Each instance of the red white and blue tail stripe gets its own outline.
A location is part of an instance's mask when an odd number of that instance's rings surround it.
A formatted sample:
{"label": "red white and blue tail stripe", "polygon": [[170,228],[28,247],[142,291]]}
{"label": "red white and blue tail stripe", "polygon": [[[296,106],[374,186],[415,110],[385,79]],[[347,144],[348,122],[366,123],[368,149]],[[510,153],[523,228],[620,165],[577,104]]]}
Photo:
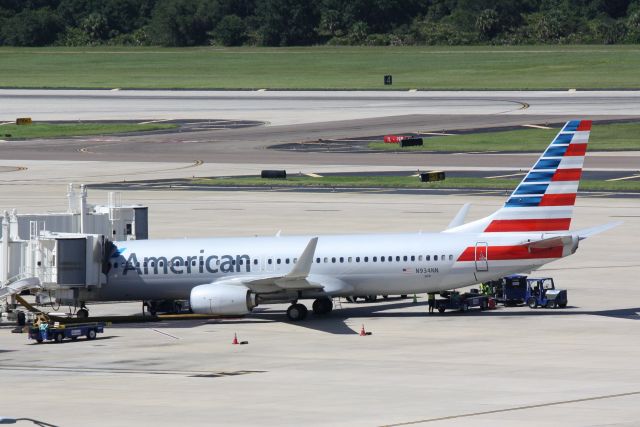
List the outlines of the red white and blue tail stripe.
{"label": "red white and blue tail stripe", "polygon": [[574,120],[567,122],[511,195],[503,207],[488,217],[447,231],[504,232],[544,232],[569,230],[589,137],[592,122],[588,120]]}
{"label": "red white and blue tail stripe", "polygon": [[503,208],[496,212],[484,232],[560,231],[569,229],[591,128],[591,120],[574,120],[568,121],[508,199]]}

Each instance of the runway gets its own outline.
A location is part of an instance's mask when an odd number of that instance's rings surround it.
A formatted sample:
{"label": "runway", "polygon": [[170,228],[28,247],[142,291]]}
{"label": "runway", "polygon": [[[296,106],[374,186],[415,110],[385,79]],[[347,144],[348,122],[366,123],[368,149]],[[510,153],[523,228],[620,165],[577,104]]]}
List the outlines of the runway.
{"label": "runway", "polygon": [[[249,120],[267,122],[266,126],[131,136],[84,137],[64,139],[0,142],[0,154],[4,159],[142,162],[195,162],[314,165],[375,165],[431,168],[476,166],[483,167],[511,166],[515,168],[529,167],[535,156],[502,154],[465,155],[402,153],[336,153],[326,152],[304,153],[267,150],[270,145],[327,139],[349,138],[403,132],[439,132],[446,130],[550,123],[580,117],[602,120],[637,118],[640,114],[640,92],[310,92],[95,91],[53,91],[0,90],[1,120],[13,120],[18,116],[32,116],[36,120],[91,120],[137,119],[141,121],[169,119]],[[636,169],[639,161],[635,154],[608,153],[604,156],[590,155],[585,168],[605,168]]]}

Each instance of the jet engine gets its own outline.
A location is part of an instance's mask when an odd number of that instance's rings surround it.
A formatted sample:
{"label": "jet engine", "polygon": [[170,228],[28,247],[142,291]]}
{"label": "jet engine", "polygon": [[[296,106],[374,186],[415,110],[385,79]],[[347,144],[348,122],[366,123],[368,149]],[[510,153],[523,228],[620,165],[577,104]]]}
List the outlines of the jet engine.
{"label": "jet engine", "polygon": [[212,284],[200,285],[193,288],[190,294],[190,305],[192,312],[200,314],[225,315],[243,315],[251,312],[254,307],[257,306],[256,297],[247,287],[240,285],[234,285],[221,283],[217,284]]}

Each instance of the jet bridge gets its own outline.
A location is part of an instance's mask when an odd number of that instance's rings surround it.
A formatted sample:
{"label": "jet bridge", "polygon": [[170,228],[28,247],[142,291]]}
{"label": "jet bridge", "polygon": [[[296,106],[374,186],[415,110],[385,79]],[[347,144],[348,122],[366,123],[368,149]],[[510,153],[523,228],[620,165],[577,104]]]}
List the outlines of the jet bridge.
{"label": "jet bridge", "polygon": [[66,211],[35,214],[18,214],[16,209],[1,215],[0,240],[0,312],[14,312],[17,305],[15,295],[27,291],[36,294],[36,303],[41,304],[53,303],[73,306],[79,304],[78,297],[81,289],[100,288],[106,281],[104,266],[111,254],[114,240],[148,239],[148,207],[140,205],[122,205],[119,193],[109,193],[107,205],[94,205],[87,203],[87,187],[69,184],[67,194],[68,206]]}

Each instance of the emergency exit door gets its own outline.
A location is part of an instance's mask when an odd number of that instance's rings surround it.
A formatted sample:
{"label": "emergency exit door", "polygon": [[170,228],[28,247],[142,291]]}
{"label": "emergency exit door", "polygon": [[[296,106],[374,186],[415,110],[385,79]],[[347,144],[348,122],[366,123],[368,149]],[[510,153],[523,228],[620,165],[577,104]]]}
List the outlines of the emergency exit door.
{"label": "emergency exit door", "polygon": [[488,271],[488,242],[477,242],[475,246],[475,263],[476,271],[480,272],[484,272]]}

